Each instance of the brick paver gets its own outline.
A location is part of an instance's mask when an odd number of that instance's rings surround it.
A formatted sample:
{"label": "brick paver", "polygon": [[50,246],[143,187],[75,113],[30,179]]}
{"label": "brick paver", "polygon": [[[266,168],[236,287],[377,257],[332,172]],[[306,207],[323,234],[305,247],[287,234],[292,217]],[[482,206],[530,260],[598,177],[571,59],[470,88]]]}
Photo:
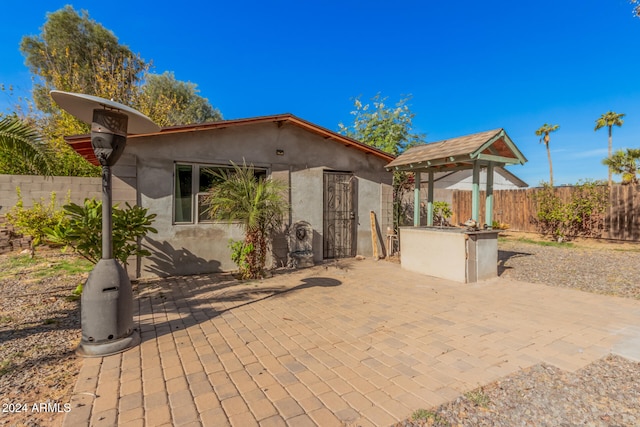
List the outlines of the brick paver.
{"label": "brick paver", "polygon": [[383,425],[393,423],[419,409],[431,407],[525,367],[544,362],[574,371],[612,352],[640,360],[640,302],[545,286],[498,279],[474,284],[460,284],[404,271],[399,265],[385,262],[343,260],[338,263],[278,275],[263,281],[237,283],[225,275],[179,277],[141,283],[135,306],[141,345],[119,355],[84,360],[64,425],[197,425],[201,426],[248,425]]}

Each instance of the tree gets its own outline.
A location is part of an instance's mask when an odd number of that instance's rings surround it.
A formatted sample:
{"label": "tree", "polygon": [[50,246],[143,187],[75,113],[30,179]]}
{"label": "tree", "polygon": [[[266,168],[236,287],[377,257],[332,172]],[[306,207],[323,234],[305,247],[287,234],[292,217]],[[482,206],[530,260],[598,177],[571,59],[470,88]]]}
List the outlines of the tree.
{"label": "tree", "polygon": [[549,146],[550,138],[549,134],[558,130],[559,125],[550,125],[545,123],[545,124],[535,131],[536,135],[541,137],[540,142],[546,146],[547,155],[549,164],[550,172],[550,187],[553,187],[553,172],[551,155]]}
{"label": "tree", "polygon": [[53,89],[89,94],[113,100],[144,111],[153,120],[162,125],[173,125],[220,119],[219,112],[210,105],[207,100],[197,95],[196,85],[175,80],[172,74],[157,75],[149,74],[150,65],[126,46],[119,43],[118,38],[109,30],[90,18],[87,11],[78,12],[71,5],[49,14],[38,36],[26,36],[22,39],[20,47],[28,67],[35,77],[33,96],[35,107],[40,111],[32,116],[39,130],[50,149],[54,175],[100,176],[100,169],[91,165],[73,151],[64,140],[64,136],[88,133],[90,127],[61,110],[51,99],[48,92]]}
{"label": "tree", "polygon": [[26,36],[21,40],[20,49],[25,57],[25,63],[36,77],[33,92],[33,98],[36,108],[45,114],[36,115],[38,127],[50,146],[55,175],[99,176],[100,170],[87,162],[73,151],[64,141],[63,136],[88,133],[89,127],[62,110],[53,102],[49,95],[50,90],[55,89],[99,96],[129,105],[136,99],[135,85],[139,83],[148,66],[139,55],[132,53],[128,47],[121,45],[113,33],[91,19],[86,11],[78,13],[69,5],[57,11],[49,14],[39,36]]}
{"label": "tree", "polygon": [[[596,131],[604,127],[608,127],[608,158],[612,158],[612,127],[615,126],[621,127],[623,123],[624,112],[620,114],[610,111],[606,113],[601,115],[601,117],[596,120],[596,125],[593,131]],[[612,182],[612,172],[611,167],[609,167],[608,174],[608,185],[611,186]]]}
{"label": "tree", "polygon": [[[347,136],[391,154],[398,155],[408,148],[424,143],[425,134],[412,133],[414,113],[410,110],[407,104],[411,96],[401,99],[391,108],[384,103],[388,99],[379,93],[371,99],[373,108],[368,104],[363,105],[359,97],[354,99],[355,110],[350,112],[354,117],[353,124],[349,126],[339,123],[339,132]],[[414,175],[401,171],[393,171],[393,198],[394,202],[393,213],[394,228],[396,233],[402,217],[402,201],[405,187],[412,182]]]}
{"label": "tree", "polygon": [[262,275],[266,261],[270,234],[281,226],[282,218],[287,209],[287,205],[283,198],[286,187],[278,181],[255,176],[254,167],[245,165],[241,167],[234,164],[232,170],[221,170],[214,172],[214,183],[208,191],[205,202],[209,206],[206,210],[213,219],[231,221],[239,221],[245,235],[244,242],[232,242],[232,259],[239,265],[242,278],[257,278]]}
{"label": "tree", "polygon": [[139,55],[135,54],[126,46],[120,44],[116,36],[110,31],[90,18],[87,11],[76,12],[71,5],[66,5],[63,9],[47,14],[47,20],[42,28],[40,36],[26,36],[21,40],[20,49],[25,57],[25,63],[38,78],[34,86],[33,95],[36,106],[45,113],[57,112],[57,108],[49,96],[49,91],[53,89],[83,93],[102,97],[129,105],[135,96],[132,89],[142,80],[143,74],[149,67]]}
{"label": "tree", "polygon": [[618,150],[610,157],[603,159],[603,164],[609,167],[609,170],[616,174],[620,174],[622,177],[622,184],[626,185],[631,184],[635,185],[639,183],[638,176],[640,169],[640,149],[626,149],[626,151]]}
{"label": "tree", "polygon": [[355,98],[354,103],[355,109],[350,113],[355,117],[352,126],[346,126],[339,122],[339,132],[347,136],[397,156],[407,148],[424,142],[424,135],[412,133],[412,122],[415,115],[409,108],[407,104],[411,97],[404,98],[397,102],[394,107],[389,107],[385,104],[386,98],[382,98],[379,92],[371,100],[374,108],[370,108],[370,104],[363,105],[359,98]]}
{"label": "tree", "polygon": [[159,126],[169,126],[183,124],[199,123],[222,120],[222,116],[219,110],[211,106],[206,98],[199,96],[196,84],[176,80],[173,72],[166,72],[162,74],[147,74],[145,83],[142,88],[137,104],[140,111],[154,120]]}
{"label": "tree", "polygon": [[26,173],[42,175],[51,175],[51,167],[48,154],[40,136],[36,130],[29,124],[15,116],[0,117],[0,173],[11,174],[21,174]]}
{"label": "tree", "polygon": [[635,16],[640,17],[640,0],[630,0],[630,2],[634,5],[633,8],[633,12]]}

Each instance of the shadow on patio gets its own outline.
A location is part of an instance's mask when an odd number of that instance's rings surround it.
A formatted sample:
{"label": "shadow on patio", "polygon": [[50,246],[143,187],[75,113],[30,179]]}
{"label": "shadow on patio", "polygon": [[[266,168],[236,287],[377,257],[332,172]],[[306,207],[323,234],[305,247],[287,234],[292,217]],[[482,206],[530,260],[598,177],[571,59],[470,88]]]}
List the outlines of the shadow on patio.
{"label": "shadow on patio", "polygon": [[205,275],[171,277],[141,283],[138,288],[137,300],[139,309],[137,314],[142,342],[210,320],[227,312],[272,298],[276,298],[290,293],[318,287],[334,287],[343,284],[340,280],[327,277],[309,277],[300,279],[299,284],[292,286],[272,286],[273,278],[264,282],[258,281],[238,281],[229,273],[217,273]]}

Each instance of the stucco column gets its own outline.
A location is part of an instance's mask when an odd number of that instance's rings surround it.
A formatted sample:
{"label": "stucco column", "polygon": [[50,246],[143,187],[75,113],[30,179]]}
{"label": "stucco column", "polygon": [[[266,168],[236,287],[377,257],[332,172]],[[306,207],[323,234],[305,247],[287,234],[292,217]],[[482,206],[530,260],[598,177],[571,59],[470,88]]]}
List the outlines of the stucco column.
{"label": "stucco column", "polygon": [[421,174],[418,172],[414,172],[414,227],[420,226],[420,184]]}
{"label": "stucco column", "polygon": [[434,173],[431,169],[428,174],[428,186],[427,219],[427,226],[433,226],[434,208]]}
{"label": "stucco column", "polygon": [[479,202],[480,198],[479,181],[480,164],[476,161],[474,164],[473,170],[472,191],[472,219],[479,223]]}
{"label": "stucco column", "polygon": [[493,219],[493,188],[494,168],[494,164],[491,162],[488,163],[487,170],[486,194],[485,209],[485,222],[490,229],[492,227]]}

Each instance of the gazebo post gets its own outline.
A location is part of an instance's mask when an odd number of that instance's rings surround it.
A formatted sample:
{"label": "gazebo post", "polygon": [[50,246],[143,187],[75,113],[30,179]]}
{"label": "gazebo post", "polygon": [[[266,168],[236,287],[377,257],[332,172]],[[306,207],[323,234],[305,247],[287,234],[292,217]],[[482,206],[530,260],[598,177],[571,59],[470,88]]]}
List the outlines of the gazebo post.
{"label": "gazebo post", "polygon": [[433,170],[429,170],[428,175],[428,187],[427,210],[427,226],[433,226],[434,208],[434,174]]}
{"label": "gazebo post", "polygon": [[486,196],[485,205],[485,221],[488,228],[491,229],[493,222],[493,189],[494,167],[494,162],[489,162],[487,166]]}
{"label": "gazebo post", "polygon": [[480,165],[476,160],[473,164],[472,190],[472,219],[477,222],[479,222],[479,212],[480,194],[479,185]]}
{"label": "gazebo post", "polygon": [[421,176],[420,172],[414,172],[414,227],[420,226],[420,182]]}

